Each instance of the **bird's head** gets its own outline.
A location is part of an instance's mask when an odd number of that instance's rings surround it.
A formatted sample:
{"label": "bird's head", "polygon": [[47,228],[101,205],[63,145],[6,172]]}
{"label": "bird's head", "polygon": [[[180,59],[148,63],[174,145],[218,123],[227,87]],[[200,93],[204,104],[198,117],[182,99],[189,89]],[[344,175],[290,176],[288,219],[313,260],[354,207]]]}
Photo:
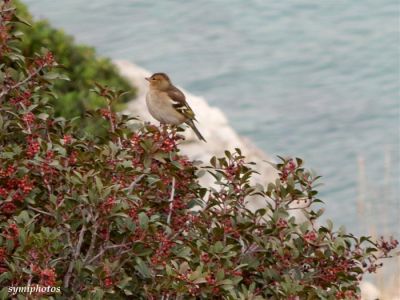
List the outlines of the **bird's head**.
{"label": "bird's head", "polygon": [[154,73],[152,76],[144,78],[148,81],[149,81],[150,88],[153,88],[159,90],[164,90],[168,89],[171,84],[171,82],[167,74],[163,73]]}

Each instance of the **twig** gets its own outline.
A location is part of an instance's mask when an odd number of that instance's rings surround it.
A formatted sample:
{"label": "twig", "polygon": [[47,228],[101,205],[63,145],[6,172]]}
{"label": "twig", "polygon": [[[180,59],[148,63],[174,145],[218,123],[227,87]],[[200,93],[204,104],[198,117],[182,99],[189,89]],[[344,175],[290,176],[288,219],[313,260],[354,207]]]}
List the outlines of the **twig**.
{"label": "twig", "polygon": [[0,14],[6,12],[14,11],[17,10],[13,7],[5,9],[0,9]]}
{"label": "twig", "polygon": [[31,80],[34,76],[38,75],[41,70],[48,65],[44,65],[40,67],[34,72],[33,72],[23,80],[19,82],[8,88],[3,89],[1,93],[0,94],[0,101],[2,97],[10,91],[16,88],[17,88]]}
{"label": "twig", "polygon": [[105,251],[115,248],[124,247],[130,244],[120,244],[116,245],[112,245],[102,248],[99,253],[86,263],[89,264],[90,264],[98,258],[105,253]]}
{"label": "twig", "polygon": [[31,284],[33,277],[32,273],[30,276],[29,274],[29,279],[27,283],[28,288]]}
{"label": "twig", "polygon": [[93,228],[91,240],[90,245],[85,257],[84,261],[86,262],[90,256],[91,256],[94,249],[97,235],[97,232],[99,225],[96,221],[97,217],[94,220],[94,228]]}
{"label": "twig", "polygon": [[138,183],[145,175],[146,174],[143,174],[141,175],[133,181],[127,189],[129,194],[131,193],[133,189]]}
{"label": "twig", "polygon": [[53,216],[52,214],[41,210],[36,208],[29,205],[28,204],[28,208],[32,210],[40,213],[46,215],[53,217]]}
{"label": "twig", "polygon": [[[117,257],[120,257],[123,251],[122,250],[122,246],[121,249],[120,248],[117,254],[116,253]],[[127,245],[129,244],[125,244],[127,239],[127,237],[125,236],[122,241],[122,244]]]}
{"label": "twig", "polygon": [[[49,183],[48,184],[48,180],[45,177],[45,175],[43,171],[40,172],[40,173],[43,179],[43,183],[44,182],[47,189],[49,195],[53,194],[52,193],[51,187]],[[30,128],[29,129],[30,131]]]}
{"label": "twig", "polygon": [[[110,118],[111,132],[114,133],[115,133],[115,126],[113,118],[111,105],[110,101],[107,101],[107,104],[108,110],[110,113]],[[117,139],[118,145],[121,149],[122,147],[121,137],[119,135]]]}
{"label": "twig", "polygon": [[64,288],[68,288],[70,279],[71,277],[74,264],[80,253],[81,248],[83,241],[84,235],[86,231],[86,226],[84,223],[79,234],[79,239],[74,252],[73,258],[70,263],[68,269],[68,270],[64,278]]}
{"label": "twig", "polygon": [[167,219],[167,224],[170,224],[171,220],[172,213],[173,209],[173,203],[175,191],[175,177],[173,177],[172,180],[172,186],[171,193],[169,201],[169,213]]}

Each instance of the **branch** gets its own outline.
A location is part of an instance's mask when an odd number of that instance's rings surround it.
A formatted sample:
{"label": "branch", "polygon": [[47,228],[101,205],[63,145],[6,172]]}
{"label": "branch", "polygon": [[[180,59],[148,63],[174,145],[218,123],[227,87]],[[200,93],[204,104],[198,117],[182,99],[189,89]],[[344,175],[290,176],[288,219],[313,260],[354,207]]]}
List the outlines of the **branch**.
{"label": "branch", "polygon": [[99,253],[86,263],[89,264],[90,264],[102,255],[108,250],[116,248],[124,247],[130,245],[128,244],[120,244],[116,245],[112,245],[102,248]]}
{"label": "branch", "polygon": [[68,269],[68,270],[64,278],[64,288],[68,288],[70,279],[71,277],[74,264],[80,253],[81,248],[83,241],[84,235],[86,231],[86,226],[84,223],[79,234],[79,239],[74,252],[73,258],[70,263]]}
{"label": "branch", "polygon": [[90,245],[85,257],[84,261],[86,262],[91,255],[94,249],[97,235],[97,232],[99,225],[96,221],[93,229]]}
{"label": "branch", "polygon": [[28,208],[32,210],[40,213],[46,215],[53,217],[54,215],[50,213],[46,212],[36,208],[29,205],[28,204]]}
{"label": "branch", "polygon": [[127,189],[128,193],[130,194],[135,186],[136,186],[141,179],[146,175],[144,174],[141,175],[133,181]]}
{"label": "branch", "polygon": [[5,9],[0,9],[0,14],[7,12],[13,11],[17,10],[13,7]]}
{"label": "branch", "polygon": [[169,202],[169,213],[167,219],[167,224],[169,225],[171,221],[171,219],[173,208],[173,203],[175,191],[175,177],[173,177],[172,180],[172,188],[170,197]]}
{"label": "branch", "polygon": [[0,94],[0,99],[10,91],[16,88],[17,88],[31,80],[34,77],[39,74],[39,73],[43,68],[47,66],[45,63],[44,65],[40,67],[33,72],[28,75],[25,79],[19,82],[8,88],[3,89],[1,93]]}
{"label": "branch", "polygon": [[[107,101],[108,106],[108,110],[110,113],[110,118],[111,132],[114,133],[115,133],[115,125],[114,123],[112,110],[110,101]],[[118,136],[117,140],[119,148],[122,148],[122,145],[121,138],[122,137]]]}

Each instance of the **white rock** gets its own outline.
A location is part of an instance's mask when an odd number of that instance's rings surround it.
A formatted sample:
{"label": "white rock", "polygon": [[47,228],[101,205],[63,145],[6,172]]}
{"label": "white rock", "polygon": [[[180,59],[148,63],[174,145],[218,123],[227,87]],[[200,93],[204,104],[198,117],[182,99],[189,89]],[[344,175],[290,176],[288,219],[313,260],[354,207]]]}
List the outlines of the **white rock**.
{"label": "white rock", "polygon": [[[200,160],[207,164],[212,156],[223,156],[225,150],[234,151],[234,148],[240,148],[243,154],[247,157],[247,161],[251,161],[256,163],[255,168],[261,175],[255,175],[252,183],[259,183],[264,185],[276,179],[276,172],[266,161],[272,161],[263,151],[258,148],[247,139],[240,136],[232,129],[226,117],[220,109],[210,106],[203,98],[193,95],[182,89],[186,96],[188,102],[196,114],[196,118],[200,122],[196,125],[207,141],[207,143],[198,140],[193,131],[189,129],[185,131],[186,141],[181,146],[182,153],[194,160]],[[147,81],[143,78],[150,76],[150,72],[128,61],[114,61],[120,72],[120,73],[133,83],[137,88],[137,97],[128,103],[127,112],[135,116],[139,116],[140,120],[149,121],[158,124],[158,122],[152,118],[148,112],[145,101],[145,97],[148,87]],[[211,176],[204,176],[201,183],[209,187],[213,184],[213,180]],[[257,207],[264,204],[258,203]]]}
{"label": "white rock", "polygon": [[360,285],[361,293],[361,299],[364,300],[372,300],[379,299],[380,297],[380,292],[377,287],[373,284],[367,281],[363,281]]}

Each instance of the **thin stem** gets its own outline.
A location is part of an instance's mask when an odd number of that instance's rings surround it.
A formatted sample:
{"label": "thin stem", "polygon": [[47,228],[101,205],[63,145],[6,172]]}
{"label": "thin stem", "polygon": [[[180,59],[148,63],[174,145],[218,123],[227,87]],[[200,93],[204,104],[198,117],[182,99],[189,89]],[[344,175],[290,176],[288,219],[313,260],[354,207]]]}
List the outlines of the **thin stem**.
{"label": "thin stem", "polygon": [[87,264],[90,264],[105,253],[105,251],[116,248],[124,247],[130,245],[128,244],[119,244],[117,245],[112,245],[102,248],[99,253],[87,262]]}
{"label": "thin stem", "polygon": [[145,175],[146,174],[142,174],[132,182],[127,189],[127,190],[129,194],[131,193],[133,189],[138,183]]}
{"label": "thin stem", "polygon": [[40,213],[46,215],[53,217],[53,214],[46,212],[36,208],[29,205],[28,204],[28,208],[32,210]]}
{"label": "thin stem", "polygon": [[64,278],[64,288],[68,288],[70,279],[72,274],[74,264],[76,260],[80,254],[81,248],[83,241],[84,235],[87,229],[85,224],[83,224],[83,225],[80,232],[78,242],[75,249],[73,257],[69,265],[68,270]]}
{"label": "thin stem", "polygon": [[[107,107],[110,114],[110,118],[111,132],[114,133],[115,133],[115,126],[113,117],[112,112],[111,104],[110,101],[107,101],[107,106],[109,107]],[[119,135],[117,139],[118,143],[118,145],[121,149],[122,147],[121,137]]]}
{"label": "thin stem", "polygon": [[29,81],[34,77],[39,74],[39,73],[43,68],[47,66],[45,63],[44,65],[40,67],[33,72],[28,75],[25,79],[19,82],[8,88],[3,89],[1,93],[0,94],[0,99],[10,91],[21,86]]}
{"label": "thin stem", "polygon": [[172,180],[172,187],[169,202],[169,213],[167,219],[167,224],[169,225],[171,221],[171,219],[173,208],[173,203],[175,191],[175,177],[173,177]]}
{"label": "thin stem", "polygon": [[91,256],[94,249],[97,235],[97,231],[99,226],[98,222],[96,222],[98,215],[97,213],[96,216],[93,218],[92,219],[94,222],[94,228],[93,228],[91,240],[90,245],[85,257],[84,261],[86,262],[90,256]]}
{"label": "thin stem", "polygon": [[0,14],[7,12],[13,11],[17,10],[13,7],[5,9],[0,9]]}

